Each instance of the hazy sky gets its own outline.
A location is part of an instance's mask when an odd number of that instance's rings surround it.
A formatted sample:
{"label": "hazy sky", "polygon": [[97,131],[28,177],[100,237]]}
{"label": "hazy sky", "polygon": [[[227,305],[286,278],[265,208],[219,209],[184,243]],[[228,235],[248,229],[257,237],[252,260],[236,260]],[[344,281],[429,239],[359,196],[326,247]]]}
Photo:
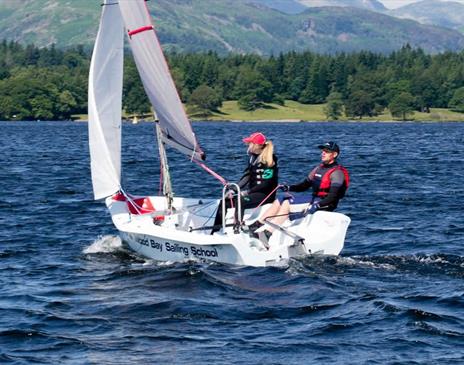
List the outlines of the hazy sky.
{"label": "hazy sky", "polygon": [[[388,8],[395,8],[412,3],[420,1],[421,0],[379,0]],[[462,3],[464,4],[464,0],[448,0]]]}

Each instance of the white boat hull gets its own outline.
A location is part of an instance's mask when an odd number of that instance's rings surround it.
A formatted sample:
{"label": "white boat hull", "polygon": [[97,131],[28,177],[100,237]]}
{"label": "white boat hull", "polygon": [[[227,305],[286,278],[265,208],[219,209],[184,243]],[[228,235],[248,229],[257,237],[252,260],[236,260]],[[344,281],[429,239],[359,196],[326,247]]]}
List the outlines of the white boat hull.
{"label": "white boat hull", "polygon": [[[218,200],[206,200],[175,198],[174,203],[179,212],[166,216],[155,225],[153,217],[157,213],[133,214],[129,211],[127,202],[107,198],[106,202],[115,225],[125,245],[142,256],[159,261],[180,262],[188,260],[205,260],[237,265],[258,266],[273,266],[285,263],[290,258],[314,254],[338,255],[343,248],[345,236],[350,219],[343,214],[330,212],[318,212],[293,223],[283,224],[293,237],[281,231],[275,231],[266,246],[261,240],[250,237],[247,232],[234,233],[233,228],[229,227],[225,230],[211,235],[209,230],[190,231],[205,225],[213,219],[217,206]],[[162,197],[149,197],[150,203],[160,211],[165,209],[166,200]],[[228,212],[228,216],[233,216],[233,212]],[[294,234],[302,238],[297,240]],[[255,212],[255,218],[260,212]]]}

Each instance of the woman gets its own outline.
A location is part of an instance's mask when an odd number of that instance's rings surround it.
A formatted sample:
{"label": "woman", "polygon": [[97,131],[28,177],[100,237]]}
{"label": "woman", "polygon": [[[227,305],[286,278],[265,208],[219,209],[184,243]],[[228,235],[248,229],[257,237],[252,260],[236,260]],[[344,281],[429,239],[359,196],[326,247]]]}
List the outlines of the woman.
{"label": "woman", "polygon": [[[266,138],[264,134],[257,132],[243,139],[243,142],[248,145],[247,152],[249,156],[248,164],[243,175],[238,183],[241,193],[240,193],[242,216],[245,209],[254,208],[261,204],[272,203],[275,198],[275,193],[278,183],[278,174],[277,159],[274,153],[273,143]],[[220,203],[214,224],[213,233],[219,230],[222,224],[222,206]],[[231,208],[231,199],[226,199],[226,208]]]}

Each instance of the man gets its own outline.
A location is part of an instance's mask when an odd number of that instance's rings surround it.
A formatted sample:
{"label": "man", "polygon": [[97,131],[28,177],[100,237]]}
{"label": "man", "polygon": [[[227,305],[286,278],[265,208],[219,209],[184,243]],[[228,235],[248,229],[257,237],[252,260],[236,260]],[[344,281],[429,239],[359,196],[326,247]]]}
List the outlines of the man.
{"label": "man", "polygon": [[255,222],[249,226],[251,233],[256,236],[255,232],[264,231],[269,238],[273,230],[272,228],[264,225],[265,219],[269,217],[276,217],[271,221],[276,224],[282,224],[288,217],[291,220],[302,218],[308,214],[312,214],[319,210],[331,211],[335,210],[340,199],[344,197],[346,191],[349,185],[349,175],[347,169],[337,163],[337,159],[340,154],[340,147],[334,142],[330,141],[318,146],[321,151],[321,164],[315,167],[302,182],[290,186],[286,185],[281,186],[283,191],[302,192],[312,188],[312,193],[295,197],[289,194],[279,198],[273,202],[272,206]]}

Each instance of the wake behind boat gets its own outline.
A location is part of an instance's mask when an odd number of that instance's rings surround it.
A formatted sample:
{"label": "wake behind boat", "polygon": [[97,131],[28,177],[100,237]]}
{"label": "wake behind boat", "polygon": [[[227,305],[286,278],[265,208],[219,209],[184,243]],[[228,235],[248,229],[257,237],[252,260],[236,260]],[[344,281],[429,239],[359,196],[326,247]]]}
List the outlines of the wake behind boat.
{"label": "wake behind boat", "polygon": [[[144,0],[105,0],[99,30],[95,44],[89,75],[89,141],[91,160],[92,181],[95,199],[106,199],[106,204],[124,243],[133,250],[149,258],[164,261],[181,261],[195,259],[203,259],[232,264],[258,266],[275,265],[290,258],[316,253],[338,255],[342,249],[350,219],[344,214],[320,211],[297,220],[273,227],[276,231],[269,237],[251,237],[243,222],[252,222],[266,209],[266,205],[253,210],[247,210],[242,218],[233,208],[222,212],[223,222],[220,230],[213,233],[211,223],[219,206],[225,207],[226,192],[233,188],[238,196],[241,192],[237,185],[227,183],[204,164],[205,155],[198,142],[184,110],[173,81]],[[163,196],[133,197],[121,187],[121,124],[124,32],[128,36],[133,55],[145,90],[154,108],[158,120],[155,124],[163,178]],[[223,204],[219,205],[220,199],[182,198],[173,196],[170,179],[169,168],[165,150],[166,144],[185,155],[188,159],[214,175],[223,183]],[[240,213],[239,198],[235,205]]]}

